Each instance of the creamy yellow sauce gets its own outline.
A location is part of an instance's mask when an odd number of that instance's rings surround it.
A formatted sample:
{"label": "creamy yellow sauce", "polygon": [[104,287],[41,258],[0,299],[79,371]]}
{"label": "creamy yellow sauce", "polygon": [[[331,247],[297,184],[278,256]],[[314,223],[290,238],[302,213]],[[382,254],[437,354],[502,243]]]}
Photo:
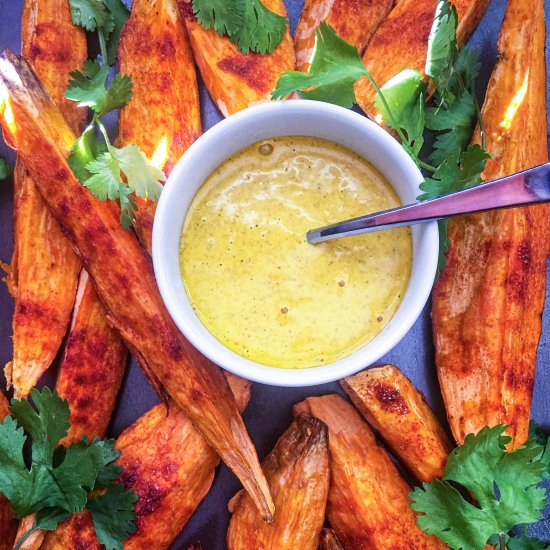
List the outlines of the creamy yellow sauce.
{"label": "creamy yellow sauce", "polygon": [[262,364],[284,368],[304,368],[327,364],[346,356],[367,343],[381,331],[399,306],[409,278],[412,252],[411,237],[407,228],[350,237],[314,245],[307,244],[306,230],[371,212],[399,206],[400,202],[395,192],[382,175],[368,162],[353,152],[330,141],[306,137],[282,137],[251,145],[227,160],[210,175],[195,197],[187,214],[182,235],[180,260],[182,275],[189,298],[201,321],[216,338],[236,353]]}

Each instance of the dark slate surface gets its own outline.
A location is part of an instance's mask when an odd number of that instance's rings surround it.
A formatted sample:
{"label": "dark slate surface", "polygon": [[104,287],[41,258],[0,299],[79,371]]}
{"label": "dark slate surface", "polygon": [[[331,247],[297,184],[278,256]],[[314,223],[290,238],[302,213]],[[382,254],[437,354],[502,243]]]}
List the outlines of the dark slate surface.
{"label": "dark slate surface", "polygon": [[[307,396],[341,391],[335,383],[309,388],[279,388],[254,384],[250,406],[243,416],[262,459],[291,421],[291,406]],[[229,517],[226,508],[227,501],[239,488],[239,482],[225,466],[221,466],[217,472],[213,488],[175,543],[174,548],[186,549],[188,544],[201,541],[205,550],[221,550],[225,549],[225,534]],[[434,366],[429,311],[427,307],[423,314],[403,340],[383,360],[398,365],[426,395],[429,401],[441,418],[445,417]],[[157,398],[138,366],[132,361],[125,379],[115,415],[110,425],[109,436],[116,436],[127,426],[157,402]],[[483,67],[479,85],[479,93],[482,98],[496,58],[496,42],[506,3],[506,0],[493,0],[482,22],[470,40],[470,45],[480,51]],[[543,425],[550,426],[550,404],[548,398],[550,387],[550,318],[547,310],[544,317],[544,329],[538,355],[538,366],[532,418]],[[0,0],[0,49],[10,48],[17,53],[20,48],[20,17],[23,0]],[[3,182],[0,187],[0,261],[9,262],[12,251],[12,184]],[[4,285],[0,285],[0,366],[10,360],[12,355],[11,332],[11,320],[13,312],[13,302]],[[201,87],[202,112],[205,129],[222,119],[205,89]],[[304,0],[286,0],[293,31]],[[550,543],[550,521],[544,520],[532,532]],[[0,137],[0,153],[11,161],[15,158]],[[45,383],[54,381],[55,373],[49,371],[44,378]],[[550,14],[550,0],[545,0],[546,11]],[[110,130],[115,130],[111,123]]]}

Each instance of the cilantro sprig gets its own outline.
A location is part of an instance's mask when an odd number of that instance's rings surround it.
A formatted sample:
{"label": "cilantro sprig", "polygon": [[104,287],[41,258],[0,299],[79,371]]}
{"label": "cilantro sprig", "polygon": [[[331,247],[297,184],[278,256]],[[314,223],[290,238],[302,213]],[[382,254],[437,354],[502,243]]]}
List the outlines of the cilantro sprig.
{"label": "cilantro sprig", "polygon": [[[512,538],[508,534],[515,526],[538,521],[548,501],[545,490],[538,486],[544,477],[546,466],[541,460],[543,448],[533,439],[529,439],[522,447],[508,452],[505,447],[512,439],[504,434],[508,427],[499,425],[492,428],[485,427],[477,434],[468,434],[462,446],[454,450],[449,456],[442,480],[435,480],[431,483],[424,483],[422,488],[417,487],[410,495],[412,509],[422,514],[417,517],[417,523],[422,530],[437,536],[453,550],[482,550],[488,542],[498,550],[529,548],[546,548],[537,541],[526,537]],[[470,493],[474,502],[463,495]]]}
{"label": "cilantro sprig", "polygon": [[0,181],[7,179],[12,173],[12,170],[10,166],[5,159],[0,156]]}
{"label": "cilantro sprig", "polygon": [[227,35],[240,51],[247,54],[251,51],[262,54],[271,53],[282,40],[287,27],[287,19],[267,9],[260,0],[192,0],[192,9],[200,25],[206,29],[212,28],[220,35]]}
{"label": "cilantro sprig", "polygon": [[[485,149],[485,135],[479,106],[475,93],[475,80],[480,68],[477,52],[464,48],[458,48],[456,34],[458,19],[456,8],[447,0],[438,0],[428,44],[428,51],[425,72],[435,86],[435,94],[426,107],[427,86],[418,70],[405,69],[380,87],[362,62],[357,49],[340,38],[331,26],[323,22],[316,31],[315,49],[309,72],[287,71],[280,78],[272,96],[275,100],[286,97],[296,91],[303,98],[326,101],[350,108],[355,102],[354,84],[360,77],[367,77],[376,90],[375,107],[379,116],[378,121],[383,122],[396,132],[404,148],[419,167],[430,175],[420,187],[423,192],[418,198],[425,201],[481,183],[481,175],[490,156]],[[448,248],[447,221],[440,221],[440,246],[439,271],[443,269]],[[433,149],[426,162],[421,156],[427,130],[436,136]],[[469,145],[475,123],[481,127],[482,145]]]}
{"label": "cilantro sprig", "polygon": [[[59,522],[66,520],[73,514],[88,509],[91,513],[98,541],[109,550],[122,550],[122,542],[136,529],[134,507],[137,497],[131,490],[126,490],[118,481],[121,470],[114,462],[121,453],[114,449],[114,440],[97,438],[90,442],[85,437],[68,447],[58,444],[68,434],[70,412],[68,402],[60,398],[57,392],[44,388],[41,392],[34,388],[30,394],[32,401],[11,399],[10,413],[0,425],[0,491],[10,503],[15,517],[19,519],[34,513],[35,517],[33,525],[17,543],[17,550],[32,533],[38,530],[55,530]],[[32,441],[30,462],[27,466],[23,451],[29,437]]]}
{"label": "cilantro sprig", "polygon": [[132,144],[118,149],[111,143],[101,118],[113,111],[124,107],[132,97],[132,82],[129,76],[116,74],[108,85],[110,66],[115,60],[118,38],[122,28],[128,17],[128,11],[120,0],[70,0],[73,22],[89,31],[96,31],[98,35],[102,62],[87,60],[82,70],[73,71],[65,95],[67,99],[77,102],[79,106],[91,108],[93,115],[92,120],[71,150],[68,161],[78,179],[99,200],[118,200],[121,211],[121,225],[128,230],[135,220],[137,206],[135,196],[151,200],[158,200],[162,189],[161,182],[165,181],[165,176],[159,168],[155,167],[138,147]]}

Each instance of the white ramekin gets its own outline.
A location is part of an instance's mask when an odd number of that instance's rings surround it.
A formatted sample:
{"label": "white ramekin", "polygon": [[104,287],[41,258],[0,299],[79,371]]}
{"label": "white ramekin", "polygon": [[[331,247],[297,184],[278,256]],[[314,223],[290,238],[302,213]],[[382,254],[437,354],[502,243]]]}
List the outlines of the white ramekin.
{"label": "white ramekin", "polygon": [[376,337],[354,353],[333,363],[318,367],[292,370],[266,366],[247,359],[228,349],[207,330],[196,315],[188,299],[181,276],[179,258],[181,232],[188,208],[195,194],[212,171],[225,159],[248,145],[263,139],[289,135],[314,136],[331,140],[355,151],[376,166],[386,177],[396,190],[404,204],[415,202],[423,177],[414,163],[396,140],[367,118],[352,111],[322,102],[300,100],[273,102],[249,108],[222,121],[210,129],[191,146],[174,168],[163,190],[156,212],[153,233],[153,262],[159,289],[170,314],[186,338],[200,351],[218,365],[242,377],[262,383],[283,386],[308,386],[334,381],[355,373],[378,360],[403,338],[420,314],[429,296],[435,276],[438,253],[438,233],[436,222],[412,226],[413,258],[410,280],[401,304],[392,319]]}

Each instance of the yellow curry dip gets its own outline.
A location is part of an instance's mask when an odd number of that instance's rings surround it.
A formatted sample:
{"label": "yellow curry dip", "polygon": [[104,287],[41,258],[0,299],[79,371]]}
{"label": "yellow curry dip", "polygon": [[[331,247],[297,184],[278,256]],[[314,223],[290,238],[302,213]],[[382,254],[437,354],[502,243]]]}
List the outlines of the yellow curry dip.
{"label": "yellow curry dip", "polygon": [[410,275],[412,249],[410,231],[406,228],[345,238],[311,246],[306,239],[306,230],[371,212],[400,206],[398,196],[382,175],[368,162],[348,149],[326,140],[307,137],[281,137],[251,145],[228,159],[211,174],[194,198],[186,217],[181,242],[181,270],[187,293],[200,320],[217,339],[240,355],[262,364],[285,368],[302,368],[323,365],[345,357],[368,342],[381,331],[399,306]]}

